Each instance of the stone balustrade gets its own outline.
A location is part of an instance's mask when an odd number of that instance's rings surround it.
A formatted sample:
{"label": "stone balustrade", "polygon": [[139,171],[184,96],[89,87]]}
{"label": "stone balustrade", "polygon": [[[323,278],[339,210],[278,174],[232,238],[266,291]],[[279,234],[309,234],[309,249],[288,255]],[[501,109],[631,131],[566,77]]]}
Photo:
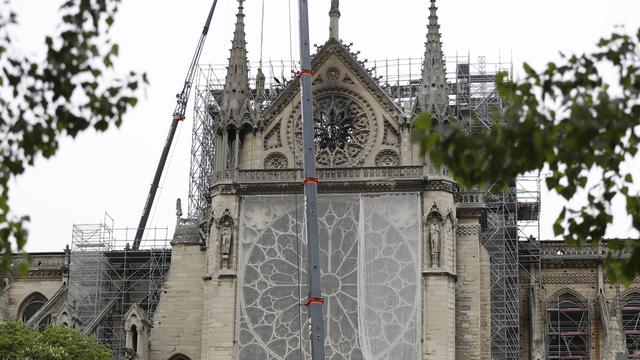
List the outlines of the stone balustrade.
{"label": "stone balustrade", "polygon": [[[346,168],[321,168],[317,169],[317,175],[323,182],[332,181],[359,180],[412,180],[418,180],[423,178],[423,166],[395,166],[393,167],[368,167]],[[303,173],[302,169],[257,169],[253,170],[224,170],[214,172],[213,184],[227,182],[246,183],[261,182],[259,183],[282,182],[301,182],[303,179]]]}
{"label": "stone balustrade", "polygon": [[484,205],[484,192],[477,190],[472,190],[470,191],[459,191],[454,195],[456,203],[461,207],[476,207]]}

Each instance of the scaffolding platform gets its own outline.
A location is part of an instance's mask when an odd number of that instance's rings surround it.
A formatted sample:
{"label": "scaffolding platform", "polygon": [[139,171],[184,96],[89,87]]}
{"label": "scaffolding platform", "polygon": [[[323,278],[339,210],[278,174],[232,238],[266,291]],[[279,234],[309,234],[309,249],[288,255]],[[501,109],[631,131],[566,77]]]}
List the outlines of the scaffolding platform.
{"label": "scaffolding platform", "polygon": [[80,321],[80,330],[85,334],[94,334],[100,342],[106,344],[112,349],[114,358],[120,359],[125,357],[125,348],[124,315],[135,303],[144,310],[148,321],[153,325],[153,315],[159,302],[160,292],[170,265],[171,253],[167,228],[147,228],[140,249],[133,251],[130,247],[137,229],[133,228],[114,228],[112,219],[106,214],[104,222],[97,224],[77,224],[73,226],[69,271],[69,289],[66,301],[73,306]]}

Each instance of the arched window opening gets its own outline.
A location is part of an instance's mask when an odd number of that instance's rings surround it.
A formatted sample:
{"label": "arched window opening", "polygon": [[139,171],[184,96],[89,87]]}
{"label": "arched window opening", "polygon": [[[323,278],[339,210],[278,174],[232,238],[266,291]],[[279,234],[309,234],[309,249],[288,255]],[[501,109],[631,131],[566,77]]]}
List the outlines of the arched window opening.
{"label": "arched window opening", "polygon": [[624,297],[621,310],[622,320],[622,324],[625,335],[626,345],[629,360],[630,359],[640,359],[640,293],[632,293]]}
{"label": "arched window opening", "polygon": [[47,301],[46,297],[39,293],[34,293],[25,299],[21,307],[20,316],[19,318],[24,322],[26,322],[42,308]]}
{"label": "arched window opening", "polygon": [[186,356],[181,354],[178,354],[173,356],[168,360],[191,360],[190,358]]}
{"label": "arched window opening", "polygon": [[548,346],[547,353],[548,359],[576,359],[581,360],[590,359],[589,328],[590,315],[588,306],[585,302],[570,294],[565,293],[560,295],[555,299],[551,299],[547,306],[547,317],[546,322]]}
{"label": "arched window opening", "polygon": [[132,349],[136,354],[138,351],[138,333],[136,325],[132,325],[131,327],[132,339]]}
{"label": "arched window opening", "polygon": [[43,317],[41,321],[38,324],[38,328],[42,330],[43,330],[51,324],[51,314],[46,315],[48,316]]}

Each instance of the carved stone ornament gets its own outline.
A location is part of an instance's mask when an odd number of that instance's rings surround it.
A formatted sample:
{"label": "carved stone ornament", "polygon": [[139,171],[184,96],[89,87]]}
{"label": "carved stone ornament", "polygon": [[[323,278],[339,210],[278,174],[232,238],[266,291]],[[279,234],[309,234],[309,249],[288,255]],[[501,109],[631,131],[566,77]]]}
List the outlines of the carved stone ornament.
{"label": "carved stone ornament", "polygon": [[397,152],[392,150],[386,149],[381,151],[376,155],[375,162],[376,166],[400,166],[400,158]]}
{"label": "carved stone ornament", "polygon": [[457,229],[457,234],[461,236],[476,235],[480,234],[481,226],[478,224],[458,224]]}
{"label": "carved stone ornament", "polygon": [[273,152],[266,156],[264,163],[264,169],[284,169],[288,168],[288,162],[287,157],[283,154],[279,152]]}
{"label": "carved stone ornament", "polygon": [[340,70],[339,68],[335,66],[332,66],[328,68],[325,73],[326,78],[329,80],[335,81],[339,79],[340,75]]}
{"label": "carved stone ornament", "polygon": [[425,223],[428,237],[428,243],[431,263],[431,267],[438,267],[441,265],[441,261],[440,257],[443,240],[443,228],[444,220],[440,212],[436,203],[435,202],[427,215]]}
{"label": "carved stone ornament", "polygon": [[264,150],[267,150],[279,147],[283,146],[282,145],[280,129],[281,129],[280,123],[278,123],[265,135],[264,144]]}
{"label": "carved stone ornament", "polygon": [[224,214],[220,220],[219,224],[220,244],[220,252],[222,260],[222,269],[229,269],[229,260],[230,258],[233,240],[233,221],[231,217],[228,209],[226,209]]}
{"label": "carved stone ornament", "polygon": [[[314,107],[314,139],[316,150],[316,161],[318,166],[325,167],[339,167],[356,165],[362,163],[371,149],[372,142],[375,138],[376,126],[375,116],[371,107],[365,99],[358,95],[349,91],[335,89],[330,92],[321,93],[316,96]],[[294,116],[295,121],[294,134],[294,144],[290,144],[296,149],[293,153],[302,154],[302,124],[300,108],[298,108]],[[296,161],[301,162],[297,157]]]}
{"label": "carved stone ornament", "polygon": [[431,266],[434,267],[440,266],[440,253],[442,237],[442,223],[435,219],[430,221],[428,226],[429,228],[429,237],[431,252]]}

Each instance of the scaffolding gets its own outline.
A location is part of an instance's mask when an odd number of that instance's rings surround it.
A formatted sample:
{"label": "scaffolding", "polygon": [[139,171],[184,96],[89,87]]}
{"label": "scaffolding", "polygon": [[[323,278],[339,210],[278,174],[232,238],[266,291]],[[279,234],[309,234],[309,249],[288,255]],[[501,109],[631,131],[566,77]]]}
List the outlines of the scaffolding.
{"label": "scaffolding", "polygon": [[159,302],[161,288],[169,268],[171,254],[166,228],[147,228],[139,250],[131,250],[130,246],[133,242],[137,228],[114,228],[112,219],[106,214],[104,222],[99,224],[77,224],[73,226],[69,273],[69,289],[66,301],[73,309],[81,322],[80,329],[85,334],[94,334],[99,341],[107,345],[112,349],[114,359],[125,359],[125,345],[124,316],[135,303],[144,310],[148,321],[153,325],[153,315]]}
{"label": "scaffolding", "polygon": [[556,299],[550,299],[546,308],[547,318],[546,324],[548,345],[547,353],[549,359],[590,359],[590,315],[587,303],[568,293],[559,294]]}
{"label": "scaffolding", "polygon": [[[519,352],[519,242],[539,238],[538,222],[540,207],[540,184],[537,176],[520,178],[505,191],[494,194],[493,187],[487,190],[485,197],[487,208],[487,226],[481,238],[491,257],[492,335],[492,359],[518,359]],[[486,130],[493,125],[494,113],[501,110],[503,104],[496,90],[495,81],[498,73],[505,72],[509,80],[512,75],[512,60],[503,62],[499,55],[497,61],[489,61],[483,56],[472,58],[470,54],[446,57],[446,77],[451,113],[467,125],[470,133]],[[200,65],[195,83],[196,95],[194,114],[194,129],[192,137],[192,163],[190,176],[189,213],[191,219],[201,220],[209,205],[208,191],[211,184],[215,148],[212,131],[222,98],[226,65],[208,65]],[[361,61],[366,70],[404,113],[405,117],[411,118],[420,86],[423,59],[418,57]],[[268,61],[263,64],[263,70],[266,76],[266,95],[262,107],[267,108],[297,72],[298,62],[280,61]],[[255,90],[255,79],[250,76],[250,87]],[[351,52],[351,45],[345,45],[357,60],[358,53]],[[257,68],[258,63],[251,63],[250,67]]]}
{"label": "scaffolding", "polygon": [[634,292],[625,297],[621,305],[622,326],[625,335],[625,339],[628,356],[629,359],[640,359],[640,293]]}

